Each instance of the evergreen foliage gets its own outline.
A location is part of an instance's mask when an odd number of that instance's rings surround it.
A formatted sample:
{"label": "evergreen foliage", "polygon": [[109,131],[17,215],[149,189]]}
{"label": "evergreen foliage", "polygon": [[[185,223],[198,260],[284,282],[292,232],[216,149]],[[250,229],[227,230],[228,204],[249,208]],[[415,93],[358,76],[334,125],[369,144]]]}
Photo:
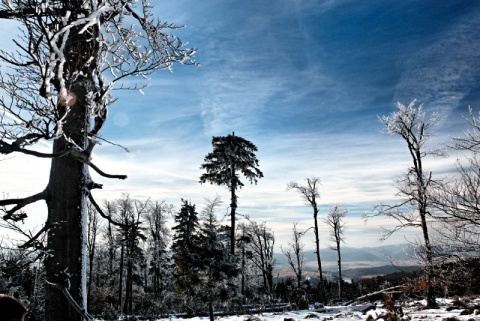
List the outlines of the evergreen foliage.
{"label": "evergreen foliage", "polygon": [[199,167],[207,172],[200,176],[200,183],[210,182],[211,184],[224,185],[230,190],[231,196],[231,222],[230,251],[233,256],[235,253],[235,223],[236,219],[235,215],[237,206],[237,199],[236,190],[244,185],[236,172],[240,172],[252,183],[257,183],[259,178],[263,178],[263,174],[258,167],[259,163],[255,154],[257,147],[249,141],[232,133],[226,136],[214,136],[212,140],[213,151],[205,156],[204,163]]}
{"label": "evergreen foliage", "polygon": [[[202,266],[202,258],[198,249],[199,245],[198,232],[199,225],[197,212],[194,204],[182,199],[182,205],[179,211],[174,218],[176,225],[171,228],[174,232],[173,238],[172,249],[174,265],[173,280],[176,291],[181,294],[187,307],[191,307],[192,303],[197,297],[199,288],[195,286],[200,283],[200,270]],[[188,313],[194,313],[193,308],[189,308]]]}

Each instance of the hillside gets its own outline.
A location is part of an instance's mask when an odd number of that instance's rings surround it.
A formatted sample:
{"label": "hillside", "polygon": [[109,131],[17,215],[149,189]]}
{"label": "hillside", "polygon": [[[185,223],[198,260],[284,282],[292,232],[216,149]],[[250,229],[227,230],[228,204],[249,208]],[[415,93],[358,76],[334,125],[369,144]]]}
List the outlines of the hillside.
{"label": "hillside", "polygon": [[[349,278],[393,273],[399,271],[399,267],[410,270],[419,265],[419,261],[415,259],[414,250],[408,245],[390,245],[375,247],[354,248],[352,247],[342,247],[341,251],[342,257],[342,268],[345,277]],[[337,258],[337,252],[328,248],[320,249],[323,271],[327,274],[334,274],[338,271]],[[316,275],[317,268],[316,255],[312,249],[311,251],[305,251],[304,262],[305,275]],[[292,275],[287,262],[286,257],[283,253],[275,253],[276,264],[275,269],[276,275],[283,276]]]}

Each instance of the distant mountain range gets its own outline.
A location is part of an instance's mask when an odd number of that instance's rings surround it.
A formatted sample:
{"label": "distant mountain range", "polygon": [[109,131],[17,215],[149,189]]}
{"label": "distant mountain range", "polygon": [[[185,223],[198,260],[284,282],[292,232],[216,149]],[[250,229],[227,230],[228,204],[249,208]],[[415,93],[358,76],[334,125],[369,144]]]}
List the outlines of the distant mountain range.
{"label": "distant mountain range", "polygon": [[[354,248],[350,247],[341,247],[342,268],[344,276],[349,278],[392,273],[402,270],[411,270],[421,265],[419,260],[415,258],[415,251],[409,244],[402,244],[400,245],[390,245],[375,247]],[[337,256],[337,252],[328,248],[320,249],[321,256],[322,270],[327,274],[336,274],[338,270]],[[286,276],[293,275],[288,265],[286,257],[283,253],[276,253],[274,256],[276,260],[275,270],[275,274],[281,276]],[[310,275],[315,276],[317,272],[317,261],[315,252],[313,251],[305,251],[304,260],[304,268],[306,276]]]}

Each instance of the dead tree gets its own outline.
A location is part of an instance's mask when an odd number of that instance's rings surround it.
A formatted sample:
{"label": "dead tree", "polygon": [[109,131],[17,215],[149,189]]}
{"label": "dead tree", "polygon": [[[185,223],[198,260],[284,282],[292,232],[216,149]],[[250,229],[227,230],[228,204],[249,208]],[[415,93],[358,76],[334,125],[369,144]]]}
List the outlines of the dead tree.
{"label": "dead tree", "polygon": [[[77,313],[78,308],[86,310],[86,228],[88,200],[94,202],[91,190],[102,187],[90,177],[90,169],[106,178],[125,179],[126,175],[114,175],[106,173],[94,164],[91,153],[98,141],[102,139],[99,134],[107,118],[108,108],[115,100],[109,93],[114,88],[138,89],[121,83],[128,76],[145,76],[157,70],[171,68],[174,63],[193,63],[194,49],[183,49],[182,41],[165,32],[177,26],[156,20],[152,16],[149,4],[145,1],[122,0],[102,1],[52,1],[0,0],[0,19],[16,20],[22,25],[21,35],[12,39],[17,48],[9,52],[0,49],[0,60],[10,68],[2,68],[0,75],[0,89],[3,93],[0,99],[0,154],[20,153],[51,159],[50,177],[44,190],[23,198],[7,199],[0,201],[4,220],[17,221],[27,217],[25,206],[38,201],[45,201],[48,209],[48,217],[42,230],[48,233],[46,266],[46,277],[50,285],[46,287],[46,321],[80,320],[87,313]],[[45,153],[31,147],[42,141],[52,142],[52,153]],[[26,242],[32,246],[42,233],[38,233]]]}
{"label": "dead tree", "polygon": [[327,217],[324,221],[331,227],[330,234],[330,239],[334,242],[334,246],[329,247],[333,250],[337,252],[338,276],[338,297],[341,298],[343,294],[342,266],[341,255],[341,243],[345,242],[344,232],[345,228],[345,224],[343,219],[348,213],[348,209],[343,208],[338,205],[334,205],[329,211]]}
{"label": "dead tree", "polygon": [[301,288],[301,284],[303,275],[304,254],[304,245],[301,241],[302,236],[308,231],[299,231],[297,228],[297,222],[293,222],[293,228],[292,241],[288,243],[288,248],[281,248],[282,253],[287,257],[287,261],[290,267],[294,273],[296,277],[297,281],[297,288]]}
{"label": "dead tree", "polygon": [[380,117],[380,122],[384,125],[388,134],[399,135],[407,145],[412,164],[407,173],[396,181],[398,192],[397,196],[402,200],[396,205],[381,205],[376,208],[376,215],[385,215],[394,219],[399,223],[394,229],[387,231],[384,237],[388,237],[396,231],[405,227],[418,227],[422,230],[424,252],[423,259],[427,296],[427,307],[435,307],[436,303],[433,289],[434,255],[428,228],[428,219],[432,217],[432,202],[429,196],[430,192],[436,184],[432,177],[432,173],[424,169],[423,160],[427,155],[442,156],[442,150],[428,150],[427,142],[434,136],[429,130],[439,121],[439,115],[434,113],[427,119],[421,104],[417,109],[413,100],[407,107],[400,103],[396,104],[398,111],[394,112],[389,116]]}
{"label": "dead tree", "polygon": [[306,202],[306,203],[312,207],[314,220],[314,229],[316,250],[316,254],[319,277],[319,283],[321,295],[323,300],[326,301],[326,294],[324,288],[323,274],[322,269],[320,249],[320,244],[318,222],[318,216],[319,212],[316,200],[320,198],[320,194],[318,189],[318,185],[320,185],[320,178],[314,176],[306,179],[307,183],[306,185],[301,185],[296,182],[291,182],[287,184],[287,191],[293,189],[298,191]]}

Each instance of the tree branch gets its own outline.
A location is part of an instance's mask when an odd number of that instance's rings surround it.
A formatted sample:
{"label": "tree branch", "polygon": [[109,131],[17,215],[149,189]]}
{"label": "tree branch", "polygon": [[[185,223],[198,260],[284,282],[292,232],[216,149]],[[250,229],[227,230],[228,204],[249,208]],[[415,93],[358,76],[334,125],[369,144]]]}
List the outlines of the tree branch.
{"label": "tree branch", "polygon": [[28,7],[5,10],[0,10],[0,19],[24,19],[41,16],[48,16],[52,15],[57,16],[61,15],[61,10],[58,8],[47,7],[39,12],[37,7],[33,6]]}
{"label": "tree branch", "polygon": [[70,151],[71,150],[66,150],[59,153],[44,153],[26,149],[21,147],[20,145],[15,142],[11,144],[8,143],[2,140],[0,140],[0,153],[3,154],[9,154],[13,152],[18,152],[29,155],[35,156],[41,158],[57,158],[66,156]]}
{"label": "tree branch", "polygon": [[43,228],[35,235],[28,240],[28,241],[23,244],[19,246],[19,248],[24,249],[30,247],[43,233],[47,230],[49,226],[48,221]]}
{"label": "tree branch", "polygon": [[83,308],[74,300],[69,291],[66,287],[63,287],[56,283],[51,283],[53,282],[46,281],[46,283],[56,289],[60,290],[67,299],[70,304],[84,319],[88,321],[92,321],[94,320],[92,316],[87,312],[85,308]]}
{"label": "tree branch", "polygon": [[88,165],[93,169],[99,174],[104,177],[110,178],[114,178],[121,179],[123,180],[127,178],[127,175],[116,175],[108,174],[99,169],[98,167],[89,161],[88,162],[84,162]]}
{"label": "tree branch", "polygon": [[17,199],[10,199],[0,200],[0,206],[3,206],[17,204],[12,209],[5,211],[6,215],[2,216],[4,220],[12,219],[15,222],[23,219],[28,216],[24,213],[15,215],[14,213],[19,210],[26,206],[39,200],[46,200],[47,196],[47,192],[48,191],[44,190],[41,192],[25,198]]}
{"label": "tree branch", "polygon": [[102,217],[106,219],[112,224],[119,227],[126,228],[127,228],[134,225],[129,224],[125,224],[119,223],[115,221],[111,218],[111,216],[105,214],[101,208],[95,200],[91,194],[89,194],[89,199],[91,203]]}

